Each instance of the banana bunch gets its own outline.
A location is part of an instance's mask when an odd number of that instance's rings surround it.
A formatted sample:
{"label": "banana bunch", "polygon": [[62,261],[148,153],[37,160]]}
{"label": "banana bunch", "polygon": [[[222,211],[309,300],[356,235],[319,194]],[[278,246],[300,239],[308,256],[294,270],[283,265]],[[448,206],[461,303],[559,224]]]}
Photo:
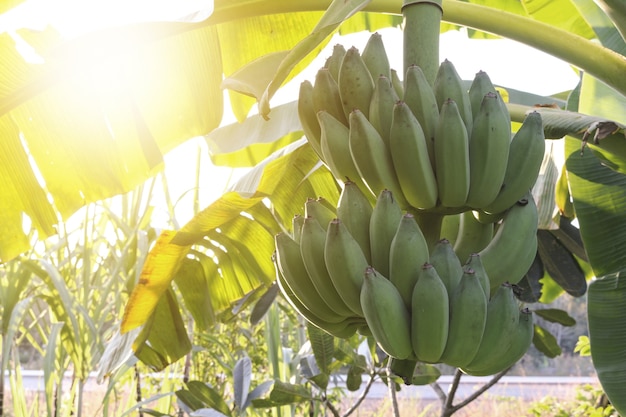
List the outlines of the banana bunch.
{"label": "banana bunch", "polygon": [[501,214],[523,197],[536,181],[545,148],[541,116],[536,112],[529,114],[519,130],[511,138],[511,119],[506,105],[485,72],[477,73],[468,91],[451,62],[446,60],[441,63],[433,85],[429,84],[420,68],[416,65],[408,66],[402,82],[391,67],[380,35],[376,33],[371,36],[361,54],[355,47],[347,49],[338,44],[317,74],[314,83],[303,81],[299,94],[299,115],[304,132],[311,146],[339,181],[349,180],[355,183],[373,200],[385,189],[391,191],[403,210],[433,211],[447,214],[474,211],[481,222],[493,223],[501,218]]}
{"label": "banana bunch", "polygon": [[[513,284],[519,281],[528,268],[519,256],[536,246],[536,234],[528,232],[536,222],[537,209],[531,194],[527,194],[506,212],[496,230],[477,221],[471,210],[462,216],[455,246],[446,238],[429,248],[415,215],[403,210],[392,192],[384,188],[373,203],[357,183],[345,181],[336,208],[321,197],[305,201],[304,214],[294,216],[292,233],[278,233],[275,238],[275,261],[278,285],[289,303],[310,322],[336,337],[347,338],[357,333],[372,337],[383,351],[400,363],[447,363],[473,375],[489,375],[511,366],[527,351],[532,339],[532,313],[521,308],[513,294]],[[479,235],[483,237],[478,244],[464,243]],[[507,254],[507,247],[517,256]]]}

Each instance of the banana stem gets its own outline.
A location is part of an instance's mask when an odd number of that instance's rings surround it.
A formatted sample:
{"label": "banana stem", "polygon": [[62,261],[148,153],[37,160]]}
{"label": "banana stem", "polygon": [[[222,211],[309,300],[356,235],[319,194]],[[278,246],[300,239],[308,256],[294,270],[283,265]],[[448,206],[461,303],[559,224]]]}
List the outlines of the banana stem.
{"label": "banana stem", "polygon": [[429,83],[433,85],[434,81],[439,65],[439,50],[440,24],[443,12],[442,5],[442,0],[404,0],[402,8],[402,12],[404,20],[403,41],[403,54],[404,75],[407,69],[411,65],[418,65],[422,70]]}

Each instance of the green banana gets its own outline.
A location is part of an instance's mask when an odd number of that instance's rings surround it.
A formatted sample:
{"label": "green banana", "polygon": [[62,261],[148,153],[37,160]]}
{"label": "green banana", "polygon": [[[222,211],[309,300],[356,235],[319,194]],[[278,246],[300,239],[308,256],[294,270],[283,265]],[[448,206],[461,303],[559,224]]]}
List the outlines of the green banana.
{"label": "green banana", "polygon": [[436,206],[438,194],[437,183],[428,150],[427,141],[419,122],[405,102],[399,101],[393,107],[393,116],[388,143],[396,175],[403,193],[408,203],[415,208],[424,209],[430,209]]}
{"label": "green banana", "polygon": [[369,110],[369,120],[379,133],[385,144],[389,147],[389,138],[392,121],[394,105],[399,99],[388,77],[382,75],[375,78],[375,88],[371,100]]}
{"label": "green banana", "polygon": [[464,86],[463,82],[452,63],[446,59],[440,65],[434,82],[433,89],[438,105],[440,109],[447,100],[452,100],[456,102],[461,116],[466,127],[466,132],[471,132],[473,122],[472,109],[468,90]]}
{"label": "green banana", "polygon": [[340,68],[338,83],[340,96],[346,119],[354,109],[358,109],[363,112],[366,118],[369,116],[369,107],[374,90],[374,82],[370,73],[357,48],[351,47],[346,52]]}
{"label": "green banana", "polygon": [[470,179],[469,141],[467,131],[460,114],[456,102],[452,100],[445,100],[441,108],[434,141],[435,161],[435,170],[438,186],[439,200],[444,207],[461,207],[465,205],[469,191]]}
{"label": "green banana", "polygon": [[408,359],[413,353],[410,333],[411,329],[409,312],[403,302],[401,295],[393,284],[385,277],[381,275],[373,268],[368,266],[364,271],[363,285],[360,296],[360,301],[366,322],[376,341],[382,350],[390,356],[399,359]]}
{"label": "green banana", "polygon": [[495,93],[500,96],[500,100],[498,101],[507,117],[509,128],[511,124],[510,115],[504,101],[497,88],[492,83],[487,73],[481,70],[475,76],[469,88],[469,94],[473,117],[475,118],[480,108],[480,105],[485,94],[489,92]]}
{"label": "green banana", "polygon": [[478,352],[464,370],[481,369],[490,366],[491,362],[498,354],[507,349],[510,342],[511,336],[517,327],[519,319],[519,308],[517,300],[513,292],[513,287],[508,284],[502,284],[497,290],[487,305],[487,315],[485,329]]}
{"label": "green banana", "polygon": [[276,265],[276,274],[278,287],[287,301],[291,306],[295,310],[309,322],[333,336],[346,339],[354,335],[359,328],[365,324],[363,318],[354,319],[350,318],[337,323],[330,323],[320,318],[307,309],[298,299],[293,293],[291,289],[280,272]]}
{"label": "green banana", "polygon": [[300,246],[290,236],[285,233],[278,233],[275,237],[276,255],[276,259],[278,267],[285,281],[296,297],[304,307],[322,320],[332,323],[338,323],[344,320],[346,316],[342,316],[333,311],[316,290],[309,276],[302,259],[300,252]]}
{"label": "green banana", "polygon": [[402,195],[391,157],[390,153],[380,135],[368,120],[363,112],[357,109],[350,113],[349,123],[350,123],[349,145],[352,158],[362,178],[374,196],[378,196],[381,191],[388,188],[394,195],[401,207],[406,206],[406,201]]}
{"label": "green banana", "polygon": [[321,150],[321,129],[316,115],[316,111],[313,102],[313,86],[310,81],[306,80],[300,84],[297,108],[300,122],[304,133],[310,145],[321,159],[323,156]]}
{"label": "green banana", "polygon": [[444,238],[437,242],[430,253],[429,263],[433,265],[437,271],[439,276],[446,287],[448,294],[452,294],[460,282],[463,274],[463,267],[458,257],[457,257],[449,240]]}
{"label": "green banana", "polygon": [[338,82],[339,76],[339,71],[344,57],[346,53],[345,47],[341,44],[335,44],[331,55],[325,62],[325,66],[330,72],[334,80]]}
{"label": "green banana", "polygon": [[360,189],[356,183],[350,181],[346,181],[340,195],[337,210],[337,216],[345,225],[355,239],[359,244],[368,262],[371,260],[370,245],[370,234],[369,230],[372,211],[373,210],[368,198]]}
{"label": "green banana", "polygon": [[350,180],[358,184],[363,190],[367,190],[353,161],[350,153],[349,144],[349,128],[343,124],[326,111],[322,110],[317,113],[318,120],[321,127],[321,145],[322,158],[333,174],[336,179],[342,181]]}
{"label": "green banana", "polygon": [[400,78],[399,77],[398,73],[395,69],[391,69],[391,78],[392,84],[396,93],[400,99],[402,99],[404,94],[404,84]]}
{"label": "green banana", "polygon": [[308,198],[305,204],[305,217],[313,217],[318,220],[321,226],[326,230],[331,220],[337,217],[336,212],[332,209],[326,204],[326,200],[320,197],[319,199]]}
{"label": "green banana", "polygon": [[460,223],[461,213],[456,213],[458,214],[447,215],[443,218],[442,222],[440,235],[440,239],[447,239],[454,248],[455,243],[458,236],[460,227]]}
{"label": "green banana", "polygon": [[382,75],[388,78],[391,78],[390,65],[381,34],[376,32],[371,34],[361,54],[361,56],[365,64],[368,69],[373,80],[375,80]]}
{"label": "green banana", "polygon": [[417,282],[413,288],[411,310],[412,314],[411,323],[411,339],[415,355],[421,361],[429,363],[437,363],[444,351],[448,337],[449,319],[449,297],[445,286],[434,267],[426,262],[421,268]]}
{"label": "green banana", "polygon": [[502,188],[495,200],[483,209],[486,213],[500,213],[512,206],[530,190],[536,181],[544,155],[545,145],[545,139],[542,120],[540,113],[533,111],[527,115],[519,130],[515,134],[511,140],[507,165]]}
{"label": "green banana", "polygon": [[300,243],[301,232],[304,221],[304,217],[300,214],[296,214],[292,219],[292,239],[298,243]]}
{"label": "green banana", "polygon": [[324,252],[327,232],[314,217],[305,217],[303,223],[300,244],[300,251],[303,262],[307,272],[316,290],[333,311],[339,315],[348,317],[354,315],[353,311],[349,309],[335,288],[325,263]]}
{"label": "green banana", "polygon": [[470,173],[470,186],[466,204],[474,208],[482,208],[493,202],[501,190],[506,170],[509,151],[509,145],[511,140],[510,125],[507,112],[503,112],[503,105],[501,105],[501,98],[495,93],[489,92],[483,98],[480,109],[473,123],[473,129],[470,136],[469,143]]}
{"label": "green banana", "polygon": [[432,165],[435,165],[434,143],[439,116],[439,107],[433,91],[421,68],[416,65],[411,65],[407,68],[405,76],[403,99],[416,117],[424,133]]}
{"label": "green banana", "polygon": [[483,223],[479,222],[471,211],[466,211],[459,214],[460,220],[458,234],[454,246],[454,250],[460,260],[465,259],[473,253],[478,252],[486,247],[491,241],[494,235],[494,223]]}
{"label": "green banana", "polygon": [[450,295],[450,315],[448,337],[445,349],[439,361],[455,367],[463,367],[470,363],[478,351],[486,324],[487,302],[483,289],[473,270],[465,269],[461,280],[458,286]]}
{"label": "green banana", "polygon": [[527,193],[525,197],[507,211],[490,244],[478,253],[490,279],[492,292],[505,282],[516,284],[526,274],[534,259],[537,245],[536,235],[538,218],[537,208],[531,193]]}
{"label": "green banana", "polygon": [[519,318],[513,331],[509,335],[504,349],[490,358],[482,367],[472,367],[462,368],[463,371],[469,375],[482,376],[492,375],[503,371],[511,367],[524,356],[532,342],[534,331],[534,323],[531,311],[526,308],[519,312]]}
{"label": "green banana", "polygon": [[395,235],[403,215],[402,210],[395,199],[391,191],[387,190],[383,190],[379,195],[374,206],[371,217],[369,231],[370,229],[371,265],[384,276],[390,276],[389,269],[389,259],[391,243]]}
{"label": "green banana", "polygon": [[360,294],[363,281],[363,273],[369,264],[358,243],[352,236],[343,222],[339,219],[334,219],[330,223],[328,228],[324,253],[325,264],[335,287],[337,291],[346,304],[353,312],[359,316],[363,316],[363,311],[360,302]]}
{"label": "green banana", "polygon": [[391,242],[389,260],[389,279],[399,291],[406,306],[410,309],[413,289],[417,280],[423,264],[429,261],[429,253],[427,243],[418,225],[414,215],[406,212],[403,216],[398,226],[397,231]]}
{"label": "green banana", "polygon": [[477,253],[471,253],[468,257],[466,262],[463,267],[465,269],[469,268],[473,270],[485,294],[486,298],[489,302],[491,293],[491,283],[487,273],[485,269],[479,254]]}
{"label": "green banana", "polygon": [[339,88],[337,83],[327,68],[321,68],[316,74],[315,81],[313,88],[313,102],[316,113],[322,110],[326,111],[339,121],[347,126],[348,120],[343,110]]}

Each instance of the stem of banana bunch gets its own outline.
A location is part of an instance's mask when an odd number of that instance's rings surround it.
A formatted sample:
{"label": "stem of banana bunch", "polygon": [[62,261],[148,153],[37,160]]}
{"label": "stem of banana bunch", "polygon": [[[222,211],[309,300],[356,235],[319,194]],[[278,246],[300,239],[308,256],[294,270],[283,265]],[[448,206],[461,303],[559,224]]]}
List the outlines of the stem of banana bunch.
{"label": "stem of banana bunch", "polygon": [[439,48],[440,24],[443,12],[442,5],[442,0],[403,0],[402,13],[404,21],[403,59],[404,75],[407,69],[411,65],[418,65],[422,70],[430,84],[433,85],[439,65]]}

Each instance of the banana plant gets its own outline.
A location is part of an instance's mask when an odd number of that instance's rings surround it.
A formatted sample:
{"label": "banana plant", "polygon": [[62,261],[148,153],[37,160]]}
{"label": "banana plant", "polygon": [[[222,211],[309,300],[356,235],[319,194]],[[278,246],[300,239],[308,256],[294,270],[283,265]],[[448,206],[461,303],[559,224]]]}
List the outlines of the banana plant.
{"label": "banana plant", "polygon": [[[174,17],[168,22],[146,22],[103,29],[70,39],[54,26],[36,32],[17,25],[17,9],[3,11],[12,27],[0,25],[0,50],[4,59],[0,71],[0,196],[2,200],[0,250],[0,261],[11,260],[30,247],[22,228],[24,213],[43,238],[54,234],[57,218],[64,220],[86,203],[125,192],[163,168],[163,154],[196,135],[207,135],[214,162],[241,167],[243,154],[251,155],[243,164],[254,165],[247,176],[178,230],[163,232],[148,257],[123,319],[122,331],[143,327],[135,348],[157,345],[157,350],[144,350],[143,358],[157,368],[165,366],[185,349],[159,353],[159,342],[181,331],[176,302],[167,295],[176,277],[196,277],[209,299],[184,299],[190,304],[201,302],[212,312],[202,320],[227,319],[240,304],[256,300],[274,280],[271,259],[273,233],[290,228],[291,219],[307,196],[323,195],[336,202],[339,186],[304,139],[299,139],[302,129],[294,120],[295,105],[273,108],[270,101],[281,86],[303,69],[337,31],[344,33],[399,25],[402,21],[401,0],[371,0],[331,1],[217,0],[205,11],[209,18]],[[474,37],[503,37],[522,42],[568,62],[581,71],[581,83],[568,97],[566,109],[538,108],[544,117],[546,138],[566,138],[566,194],[559,197],[572,204],[595,280],[589,286],[589,319],[592,356],[605,391],[618,410],[625,413],[626,405],[620,390],[626,376],[626,361],[619,353],[626,347],[626,339],[613,337],[623,333],[626,311],[620,302],[625,290],[621,274],[626,268],[626,230],[626,143],[624,111],[626,107],[626,45],[623,37],[626,14],[619,2],[583,0],[529,1],[508,2],[443,0],[424,4],[443,10],[441,32],[465,26]],[[241,124],[218,128],[224,108],[221,88],[229,89],[231,107]],[[531,106],[512,95],[509,107],[514,121],[520,121]],[[169,323],[161,335],[152,324],[157,316]],[[432,36],[424,59],[432,61],[437,36]],[[259,116],[246,117],[256,102]]]}

